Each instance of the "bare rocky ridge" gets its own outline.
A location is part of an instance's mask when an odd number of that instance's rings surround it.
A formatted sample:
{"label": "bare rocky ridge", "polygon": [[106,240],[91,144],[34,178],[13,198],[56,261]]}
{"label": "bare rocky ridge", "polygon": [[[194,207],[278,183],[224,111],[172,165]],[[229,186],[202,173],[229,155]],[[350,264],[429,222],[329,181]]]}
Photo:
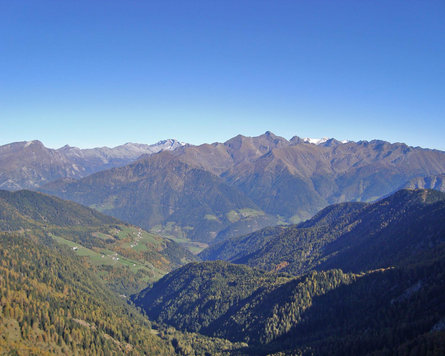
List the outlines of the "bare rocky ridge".
{"label": "bare rocky ridge", "polygon": [[170,138],[152,145],[129,143],[112,148],[104,147],[88,149],[81,149],[67,145],[58,149],[47,148],[38,140],[32,141],[18,142],[0,146],[0,189],[15,190],[27,188],[36,188],[42,185],[60,178],[81,178],[99,171],[128,164],[134,161],[142,155],[155,153],[164,150],[172,150],[185,144]]}

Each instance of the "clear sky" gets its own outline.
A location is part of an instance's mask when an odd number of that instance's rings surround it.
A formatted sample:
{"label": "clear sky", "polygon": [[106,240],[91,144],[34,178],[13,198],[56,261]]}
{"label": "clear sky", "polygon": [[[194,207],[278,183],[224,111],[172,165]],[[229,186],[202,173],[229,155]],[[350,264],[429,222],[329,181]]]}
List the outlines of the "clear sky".
{"label": "clear sky", "polygon": [[194,144],[226,140],[238,134],[253,136],[269,130],[282,137],[331,137],[355,140],[376,138],[445,150],[445,1],[337,0],[248,1],[244,0],[162,1],[102,0],[0,0],[0,144],[39,138],[46,146],[55,148],[68,144],[81,147],[113,146],[128,142],[153,143],[161,139],[174,138]]}

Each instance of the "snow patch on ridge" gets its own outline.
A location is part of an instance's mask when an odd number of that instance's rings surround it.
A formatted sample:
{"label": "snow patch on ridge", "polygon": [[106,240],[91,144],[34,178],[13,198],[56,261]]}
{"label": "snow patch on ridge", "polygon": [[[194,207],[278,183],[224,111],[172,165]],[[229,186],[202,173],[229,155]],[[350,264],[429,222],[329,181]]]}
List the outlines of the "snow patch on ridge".
{"label": "snow patch on ridge", "polygon": [[[330,140],[333,140],[333,138],[330,138],[325,137],[321,138],[303,138],[303,141],[307,143],[318,145],[325,143]],[[343,144],[350,142],[349,140],[341,140],[343,141],[338,141],[336,142],[340,142]]]}
{"label": "snow patch on ridge", "polygon": [[324,143],[329,139],[325,137],[323,138],[303,138],[303,141],[309,143],[317,145]]}

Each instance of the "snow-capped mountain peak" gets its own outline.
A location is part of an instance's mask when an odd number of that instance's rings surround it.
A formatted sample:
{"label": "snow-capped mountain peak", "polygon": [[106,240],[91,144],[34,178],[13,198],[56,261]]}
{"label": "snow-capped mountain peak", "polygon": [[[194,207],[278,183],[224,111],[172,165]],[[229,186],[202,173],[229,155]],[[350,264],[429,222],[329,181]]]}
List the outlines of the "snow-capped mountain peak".
{"label": "snow-capped mountain peak", "polygon": [[303,142],[313,144],[318,145],[326,143],[330,143],[332,141],[344,144],[350,142],[349,140],[344,140],[338,141],[332,138],[328,138],[324,137],[322,138],[303,138]]}
{"label": "snow-capped mountain peak", "polygon": [[330,138],[323,137],[325,138],[303,138],[303,140],[304,142],[313,144],[318,145],[326,142]]}

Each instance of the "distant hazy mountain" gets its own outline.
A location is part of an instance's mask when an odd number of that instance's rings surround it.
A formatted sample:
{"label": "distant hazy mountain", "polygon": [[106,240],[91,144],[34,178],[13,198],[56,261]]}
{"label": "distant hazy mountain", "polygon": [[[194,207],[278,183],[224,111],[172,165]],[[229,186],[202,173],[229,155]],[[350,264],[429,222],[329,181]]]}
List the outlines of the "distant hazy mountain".
{"label": "distant hazy mountain", "polygon": [[60,178],[81,178],[98,171],[128,164],[142,155],[155,153],[164,150],[173,150],[185,144],[172,139],[161,141],[152,145],[129,143],[112,148],[104,147],[89,149],[81,149],[67,145],[59,149],[48,149],[39,141],[18,142],[0,146],[0,189],[15,190],[26,188],[35,188],[41,185]]}
{"label": "distant hazy mountain", "polygon": [[207,242],[237,236],[280,221],[294,223],[307,219],[328,205],[346,201],[372,201],[389,194],[414,177],[436,175],[445,172],[445,152],[380,141],[341,142],[334,139],[323,140],[314,144],[295,136],[290,141],[269,132],[257,137],[246,137],[239,135],[223,143],[206,144],[198,146],[182,146],[168,154],[162,153],[144,157],[137,163],[116,169],[102,172],[74,182],[57,182],[44,186],[44,191],[100,209],[104,212],[147,228],[155,228],[166,233]]}
{"label": "distant hazy mountain", "polygon": [[89,149],[80,149],[76,147],[72,147],[67,145],[57,150],[63,154],[75,163],[83,165],[87,162],[88,166],[92,166],[97,165],[101,167],[100,170],[113,167],[127,164],[145,154],[149,154],[156,153],[162,150],[173,150],[183,145],[183,143],[173,139],[167,139],[151,145],[134,143],[127,143],[113,148],[105,147],[100,147]]}

